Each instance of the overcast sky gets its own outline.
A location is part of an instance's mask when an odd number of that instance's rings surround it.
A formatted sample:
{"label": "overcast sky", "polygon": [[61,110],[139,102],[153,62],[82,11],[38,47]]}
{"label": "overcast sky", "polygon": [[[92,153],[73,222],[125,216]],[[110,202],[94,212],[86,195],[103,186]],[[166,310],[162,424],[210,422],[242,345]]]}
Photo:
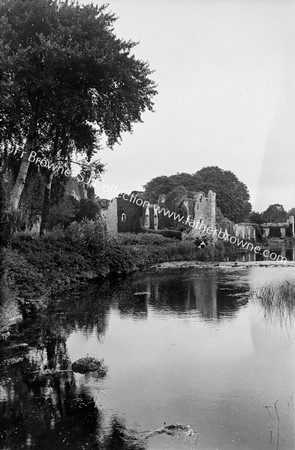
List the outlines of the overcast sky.
{"label": "overcast sky", "polygon": [[[109,10],[119,16],[114,29],[119,37],[140,42],[135,51],[136,56],[149,62],[151,68],[155,70],[153,77],[157,83],[159,93],[155,99],[155,113],[146,112],[143,117],[144,123],[136,124],[132,135],[126,133],[120,146],[116,145],[113,150],[103,150],[99,154],[103,162],[107,163],[107,171],[103,178],[103,184],[114,185],[121,191],[141,190],[144,184],[154,177],[182,172],[193,173],[205,166],[216,165],[223,169],[230,170],[248,186],[254,211],[264,211],[269,204],[282,203],[287,210],[295,206],[295,61],[295,2],[290,0],[109,0]],[[96,183],[96,193],[102,197],[110,197],[100,191],[102,184]]]}

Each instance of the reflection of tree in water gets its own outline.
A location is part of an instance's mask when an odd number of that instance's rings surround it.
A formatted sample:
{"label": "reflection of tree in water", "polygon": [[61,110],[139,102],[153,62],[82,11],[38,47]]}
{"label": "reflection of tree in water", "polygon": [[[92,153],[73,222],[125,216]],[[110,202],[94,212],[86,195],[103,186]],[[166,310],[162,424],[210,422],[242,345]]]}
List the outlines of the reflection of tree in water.
{"label": "reflection of tree in water", "polygon": [[107,319],[110,308],[111,300],[110,290],[108,285],[98,288],[94,287],[80,293],[76,293],[62,298],[58,298],[53,310],[55,315],[54,322],[59,324],[70,333],[74,329],[80,329],[86,336],[91,334],[95,331],[98,338],[105,333],[107,325]]}
{"label": "reflection of tree in water", "polygon": [[[140,449],[145,448],[137,446],[135,438],[131,438],[118,418],[112,425],[111,430],[105,434],[101,427],[102,414],[97,408],[88,388],[82,383],[77,387],[73,373],[70,369],[71,363],[67,354],[66,341],[72,329],[78,327],[86,329],[89,333],[96,329],[99,336],[104,333],[107,323],[106,318],[110,302],[97,301],[97,297],[86,296],[79,298],[66,298],[56,303],[55,307],[51,307],[44,316],[27,320],[18,327],[13,339],[7,341],[2,350],[1,359],[8,361],[13,355],[17,363],[16,354],[20,360],[17,364],[4,366],[0,374],[0,413],[1,417],[0,448],[11,449],[29,448],[60,449],[66,448],[77,449],[89,448],[94,449],[114,448],[131,449]],[[118,442],[119,447],[112,447],[114,442]],[[15,348],[21,349],[17,354]]]}
{"label": "reflection of tree in water", "polygon": [[118,309],[122,318],[131,316],[135,319],[147,319],[148,315],[148,302],[150,298],[151,292],[151,288],[150,283],[147,282],[147,284],[145,287],[145,291],[136,292],[132,292],[128,291],[120,295],[118,299]]}
{"label": "reflection of tree in water", "polygon": [[[122,421],[116,418],[107,432],[102,429],[101,424],[102,413],[98,410],[93,399],[85,386],[77,388],[72,372],[56,375],[36,377],[32,380],[32,371],[13,385],[11,384],[3,386],[5,391],[6,401],[0,404],[1,419],[0,448],[15,450],[23,448],[48,449],[103,449],[108,450],[113,449],[140,450],[145,449],[144,444],[127,431]],[[14,376],[21,375],[20,371],[15,371]]]}
{"label": "reflection of tree in water", "polygon": [[[211,270],[194,271],[173,271],[167,272],[141,274],[133,277],[132,281],[126,280],[115,283],[111,289],[108,288],[104,294],[100,294],[98,303],[103,305],[103,301],[115,305],[118,309],[122,318],[129,317],[140,320],[148,318],[148,305],[152,306],[160,312],[181,314],[193,311],[198,311],[201,317],[207,319],[229,317],[233,316],[245,301],[245,295],[248,291],[248,287],[237,282],[238,276],[227,275],[221,279],[220,274]],[[103,314],[100,314],[100,320],[102,320]],[[83,325],[83,321],[79,326]]]}
{"label": "reflection of tree in water", "polygon": [[4,448],[10,449],[31,448],[42,448],[46,449],[61,448],[87,448],[97,448],[96,443],[96,431],[100,421],[100,415],[91,396],[85,387],[77,388],[73,373],[69,371],[53,373],[39,372],[37,362],[31,362],[27,359],[13,368],[7,369],[4,380],[2,378],[2,399],[4,403],[0,403],[2,432],[0,441]]}
{"label": "reflection of tree in water", "polygon": [[[99,448],[96,440],[96,436],[100,421],[100,414],[96,407],[93,399],[85,386],[77,388],[73,372],[69,370],[71,363],[67,354],[66,340],[72,329],[82,324],[92,331],[96,328],[98,334],[104,333],[106,325],[106,315],[108,308],[106,304],[94,305],[94,298],[89,296],[74,298],[66,298],[61,302],[57,302],[42,316],[27,320],[19,326],[11,340],[2,349],[2,358],[8,360],[12,357],[22,359],[17,365],[5,366],[0,374],[1,392],[0,402],[2,432],[0,441],[8,449],[33,448]],[[17,354],[15,348],[21,342],[20,350]]]}
{"label": "reflection of tree in water", "polygon": [[125,426],[122,420],[115,415],[112,419],[111,424],[109,428],[109,432],[104,436],[101,442],[102,448],[105,450],[119,450],[117,449],[126,450],[146,450],[146,444],[142,441],[136,438],[132,433],[127,431]]}

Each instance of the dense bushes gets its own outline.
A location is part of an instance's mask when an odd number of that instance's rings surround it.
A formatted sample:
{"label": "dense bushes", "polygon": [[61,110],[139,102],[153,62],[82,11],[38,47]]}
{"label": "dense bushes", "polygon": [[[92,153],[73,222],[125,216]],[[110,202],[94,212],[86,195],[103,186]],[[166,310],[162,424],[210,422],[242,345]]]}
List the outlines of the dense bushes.
{"label": "dense bushes", "polygon": [[76,222],[72,222],[65,230],[65,239],[74,245],[80,248],[85,248],[91,251],[96,250],[101,250],[105,248],[107,241],[107,236],[106,227],[103,221],[99,216],[95,220],[91,220],[84,218],[80,223]]}
{"label": "dense bushes", "polygon": [[98,215],[93,221],[85,218],[80,222],[73,221],[65,230],[60,224],[52,228],[52,230],[45,232],[41,239],[45,242],[53,242],[62,240],[76,247],[78,250],[85,249],[92,251],[102,250],[106,245],[108,239],[107,238],[106,225]]}
{"label": "dense bushes", "polygon": [[79,201],[71,195],[65,195],[63,199],[59,203],[55,204],[50,208],[47,223],[47,229],[51,230],[57,225],[65,228],[74,221],[81,222],[84,218],[87,219],[94,220],[100,213],[100,208],[98,204],[92,199],[85,199],[83,198]]}
{"label": "dense bushes", "polygon": [[27,285],[25,289],[17,289],[16,294],[25,298],[30,297],[30,295],[35,295],[39,296],[44,288],[44,277],[41,271],[38,270],[35,265],[31,264],[26,258],[24,254],[23,256],[18,250],[13,251],[9,249],[6,249],[4,254],[5,268],[6,266],[5,275],[5,280],[9,286],[14,286],[18,288],[21,286]]}
{"label": "dense bushes", "polygon": [[173,239],[181,240],[182,238],[182,232],[178,230],[174,230],[165,229],[161,230],[156,230],[158,231],[152,230],[148,230],[147,233],[151,234],[155,234],[160,235],[166,238]]}
{"label": "dense bushes", "polygon": [[120,245],[114,240],[110,240],[106,246],[104,253],[103,251],[103,256],[105,263],[107,263],[110,275],[117,274],[117,275],[126,274],[135,271],[137,267],[131,251],[127,247],[127,249]]}
{"label": "dense bushes", "polygon": [[118,238],[118,242],[123,245],[161,245],[166,244],[168,240],[163,237],[162,235],[149,233],[141,233],[137,234],[129,233],[121,233]]}

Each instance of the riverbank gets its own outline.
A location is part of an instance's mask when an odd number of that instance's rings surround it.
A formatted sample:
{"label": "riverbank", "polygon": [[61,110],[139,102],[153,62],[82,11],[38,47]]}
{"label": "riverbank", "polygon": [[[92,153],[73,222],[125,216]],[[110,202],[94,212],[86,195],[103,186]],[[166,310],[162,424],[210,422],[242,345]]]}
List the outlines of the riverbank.
{"label": "riverbank", "polygon": [[46,308],[50,300],[57,295],[94,283],[102,284],[107,279],[122,277],[164,261],[174,261],[193,260],[196,256],[193,243],[176,241],[158,236],[147,235],[136,237],[126,235],[121,239],[110,239],[98,233],[98,237],[93,238],[92,233],[81,233],[81,229],[76,229],[69,233],[49,233],[42,238],[25,234],[19,234],[13,237],[9,247],[4,250],[3,275],[1,284],[0,317],[0,332],[3,336],[12,325],[26,317]]}
{"label": "riverbank", "polygon": [[278,262],[268,261],[262,261],[240,262],[235,262],[231,261],[225,262],[212,262],[190,261],[169,261],[158,264],[152,266],[153,268],[160,269],[183,268],[217,268],[215,267],[224,268],[235,268],[258,267],[277,267],[284,268],[295,267],[295,261]]}
{"label": "riverbank", "polygon": [[[20,233],[13,236],[9,246],[4,250],[3,273],[0,294],[0,333],[4,336],[12,325],[37,312],[47,307],[54,297],[70,291],[77,290],[92,283],[100,284],[109,279],[122,277],[153,266],[159,268],[182,267],[229,267],[248,266],[253,263],[226,263],[209,261],[222,261],[227,255],[234,259],[235,246],[219,243],[214,247],[208,247],[197,251],[192,241],[180,241],[154,234],[135,234],[125,233],[115,238],[107,235],[103,226],[99,221],[89,221],[85,220],[80,223],[73,223],[65,230],[57,228],[41,237]],[[256,264],[266,265],[266,262]]]}

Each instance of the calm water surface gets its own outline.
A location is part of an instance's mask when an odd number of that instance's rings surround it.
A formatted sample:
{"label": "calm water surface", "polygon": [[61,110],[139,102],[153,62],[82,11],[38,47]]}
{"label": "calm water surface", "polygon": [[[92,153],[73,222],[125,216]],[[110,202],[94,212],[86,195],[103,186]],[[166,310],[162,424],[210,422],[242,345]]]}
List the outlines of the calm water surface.
{"label": "calm water surface", "polygon": [[[294,428],[295,386],[295,366],[294,361],[295,339],[293,310],[282,304],[270,308],[249,291],[259,293],[260,285],[268,286],[276,280],[295,280],[294,268],[274,268],[255,267],[248,269],[178,269],[140,274],[97,290],[86,291],[63,299],[56,299],[54,308],[41,320],[30,323],[30,331],[19,330],[23,341],[30,344],[18,363],[3,369],[0,375],[0,410],[2,417],[2,449],[31,448],[113,448],[156,449],[192,448],[221,450],[242,449],[248,450],[279,449],[292,450],[295,446]],[[93,374],[83,375],[64,372],[40,376],[40,370],[60,371],[68,369],[72,362],[87,355],[102,359],[108,367],[107,377],[100,379]],[[175,439],[164,434],[139,442],[124,440],[122,436],[143,437],[142,432],[155,430],[166,424],[187,424],[198,433],[198,441]]]}

